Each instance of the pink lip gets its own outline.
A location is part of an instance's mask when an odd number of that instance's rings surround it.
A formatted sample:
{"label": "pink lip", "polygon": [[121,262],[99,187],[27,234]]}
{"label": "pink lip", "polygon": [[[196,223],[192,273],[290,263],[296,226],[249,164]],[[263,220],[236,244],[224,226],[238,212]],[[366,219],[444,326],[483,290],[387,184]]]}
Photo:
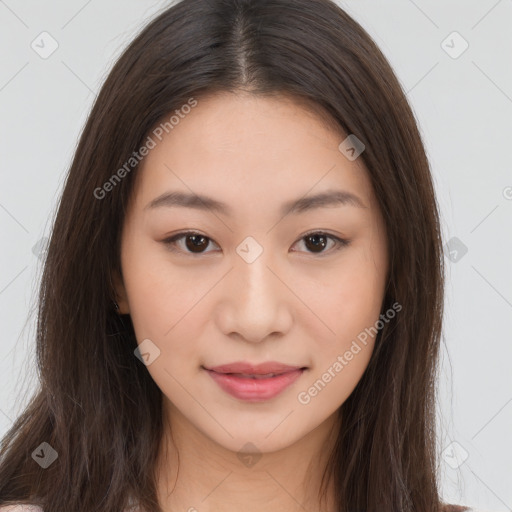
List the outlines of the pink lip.
{"label": "pink lip", "polygon": [[[236,398],[247,401],[255,402],[259,402],[271,399],[279,394],[283,391],[302,375],[305,367],[291,366],[273,362],[264,363],[256,365],[241,362],[231,364],[223,365],[211,368],[204,368],[218,385],[226,392]],[[256,375],[264,375],[270,373],[276,374],[274,377],[260,378],[243,377],[239,374]]]}
{"label": "pink lip", "polygon": [[262,375],[270,373],[279,374],[296,370],[302,368],[299,366],[292,366],[277,362],[272,361],[270,362],[266,362],[255,365],[245,362],[236,362],[213,367],[206,367],[207,370],[211,370],[220,373],[232,373],[258,375]]}

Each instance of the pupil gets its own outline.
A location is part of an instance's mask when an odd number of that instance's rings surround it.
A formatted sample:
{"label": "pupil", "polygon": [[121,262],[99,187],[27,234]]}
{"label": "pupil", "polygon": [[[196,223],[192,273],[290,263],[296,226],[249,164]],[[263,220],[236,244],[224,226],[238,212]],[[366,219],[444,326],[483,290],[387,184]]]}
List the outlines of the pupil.
{"label": "pupil", "polygon": [[[207,238],[201,235],[191,235],[187,237],[187,242],[186,244],[188,249],[192,252],[200,252],[202,251],[197,251],[197,249],[203,249],[208,245],[206,244],[205,243],[206,239]],[[189,240],[193,240],[192,244],[188,244]],[[196,243],[196,239],[198,239],[201,241],[198,243]],[[200,247],[202,243],[204,247]]]}
{"label": "pupil", "polygon": [[323,235],[310,235],[305,239],[310,240],[316,240],[321,239],[322,241],[321,242],[315,241],[317,242],[313,242],[313,248],[318,248],[322,249],[326,247],[326,237]]}

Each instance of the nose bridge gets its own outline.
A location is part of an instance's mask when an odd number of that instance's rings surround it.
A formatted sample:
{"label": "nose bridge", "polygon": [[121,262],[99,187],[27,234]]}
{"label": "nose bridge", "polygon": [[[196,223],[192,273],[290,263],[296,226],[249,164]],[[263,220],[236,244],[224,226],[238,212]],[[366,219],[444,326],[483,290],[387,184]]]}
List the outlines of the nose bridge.
{"label": "nose bridge", "polygon": [[[235,274],[242,285],[241,296],[250,301],[260,301],[265,300],[266,296],[275,283],[275,277],[268,267],[274,266],[272,252],[268,245],[264,246],[262,242],[251,236],[247,236],[236,248],[237,255],[234,262],[235,268]],[[265,242],[269,239],[265,238]]]}
{"label": "nose bridge", "polygon": [[235,265],[235,272],[237,277],[240,281],[240,300],[244,303],[248,302],[256,305],[259,303],[265,303],[275,297],[277,290],[275,290],[276,279],[274,275],[269,269],[273,267],[268,256],[271,251],[265,251],[252,262],[248,262],[241,258]]}

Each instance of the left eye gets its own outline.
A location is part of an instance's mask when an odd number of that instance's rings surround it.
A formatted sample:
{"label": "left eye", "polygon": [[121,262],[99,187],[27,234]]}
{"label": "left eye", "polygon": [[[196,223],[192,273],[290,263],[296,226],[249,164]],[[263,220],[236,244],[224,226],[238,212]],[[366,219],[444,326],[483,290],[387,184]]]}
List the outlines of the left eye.
{"label": "left eye", "polygon": [[[202,254],[213,251],[205,251],[209,244],[211,242],[217,245],[213,240],[199,233],[193,232],[182,232],[162,242],[171,250],[177,252],[188,252],[194,254]],[[306,247],[310,248],[313,254],[322,254],[328,252],[324,250],[328,244],[328,240],[332,241],[337,250],[349,245],[350,241],[322,232],[312,232],[303,236],[299,241],[305,241]],[[185,238],[185,249],[182,247],[179,249],[174,248]]]}
{"label": "left eye", "polygon": [[[315,254],[323,254],[327,252],[322,250],[328,245],[327,242],[329,240],[333,241],[333,246],[335,246],[335,250],[338,250],[349,245],[351,241],[344,239],[342,239],[336,236],[321,232],[312,232],[303,236],[299,241],[305,241],[306,246],[314,249],[312,252]],[[321,249],[317,252],[316,249]]]}

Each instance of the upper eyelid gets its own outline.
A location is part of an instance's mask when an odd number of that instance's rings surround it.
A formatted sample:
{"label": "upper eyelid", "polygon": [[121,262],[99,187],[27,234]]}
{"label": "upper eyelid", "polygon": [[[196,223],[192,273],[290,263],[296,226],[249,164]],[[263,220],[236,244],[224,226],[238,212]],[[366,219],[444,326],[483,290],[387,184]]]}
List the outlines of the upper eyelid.
{"label": "upper eyelid", "polygon": [[[302,240],[306,237],[312,235],[323,235],[332,240],[340,246],[348,246],[351,242],[351,240],[332,234],[320,229],[309,231],[299,237],[294,244]],[[177,241],[189,235],[196,235],[204,237],[219,247],[219,244],[212,238],[199,232],[193,231],[184,231],[175,234],[163,240],[167,245],[176,244]],[[186,254],[190,254],[199,256],[212,251],[208,251],[201,253],[194,253],[187,251],[182,251]],[[318,253],[319,257],[329,252],[329,251]]]}
{"label": "upper eyelid", "polygon": [[[177,240],[188,235],[193,235],[202,236],[214,242],[218,245],[213,238],[196,231],[183,231],[166,238],[166,239],[162,241]],[[301,240],[306,237],[311,235],[318,234],[324,235],[331,238],[340,240],[344,239],[342,237],[320,230],[314,230],[307,232],[297,239],[297,241]]]}

